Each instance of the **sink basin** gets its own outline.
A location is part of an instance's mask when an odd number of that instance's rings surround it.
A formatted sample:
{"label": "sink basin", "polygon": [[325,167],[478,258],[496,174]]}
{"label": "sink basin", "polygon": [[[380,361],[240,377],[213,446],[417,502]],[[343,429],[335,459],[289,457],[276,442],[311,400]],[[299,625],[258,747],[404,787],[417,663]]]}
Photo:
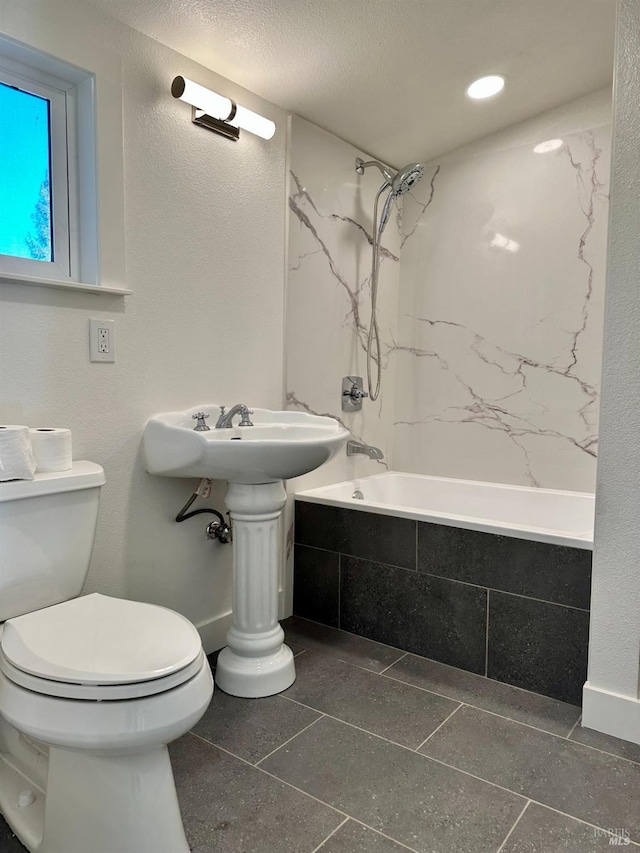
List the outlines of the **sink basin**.
{"label": "sink basin", "polygon": [[210,414],[214,423],[221,408],[217,403],[195,407],[186,411],[161,413],[150,418],[145,427],[143,441],[147,472],[163,476],[220,479],[239,484],[255,484],[270,483],[303,475],[326,463],[343,447],[350,433],[333,418],[292,411],[276,411],[256,408],[251,416],[253,427],[212,428],[208,431],[194,431],[193,414],[202,411]]}

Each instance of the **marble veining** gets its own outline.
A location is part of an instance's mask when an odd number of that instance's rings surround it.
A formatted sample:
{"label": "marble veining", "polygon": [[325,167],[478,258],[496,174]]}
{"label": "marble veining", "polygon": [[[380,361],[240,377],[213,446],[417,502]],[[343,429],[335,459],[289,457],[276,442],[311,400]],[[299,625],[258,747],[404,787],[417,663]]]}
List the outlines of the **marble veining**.
{"label": "marble veining", "polygon": [[372,170],[359,177],[354,168],[356,156],[369,156],[303,120],[294,117],[292,124],[289,205],[290,213],[286,348],[287,378],[287,406],[316,414],[327,414],[339,420],[357,440],[381,448],[386,458],[378,461],[341,454],[328,465],[296,482],[296,489],[389,469],[392,443],[395,366],[393,362],[394,345],[397,335],[397,313],[400,267],[400,216],[392,217],[385,232],[381,252],[378,312],[382,347],[383,391],[378,402],[366,401],[360,413],[346,413],[341,410],[341,378],[346,375],[366,375],[365,358],[370,319],[370,281],[374,198],[381,184],[381,176]]}
{"label": "marble veining", "polygon": [[[609,93],[601,92],[427,164],[426,176],[405,197],[385,232],[381,258],[378,315],[381,333],[382,392],[377,402],[366,401],[360,414],[341,412],[340,382],[343,375],[364,375],[369,316],[373,200],[380,185],[380,176],[369,171],[359,178],[353,168],[355,157],[368,155],[299,118],[292,119],[286,349],[288,407],[337,417],[357,440],[382,448],[385,469],[592,492],[595,478],[608,205]],[[308,488],[381,471],[379,461],[340,456],[295,486]],[[554,150],[536,153],[537,143],[554,137],[563,140]]]}
{"label": "marble veining", "polygon": [[550,154],[535,154],[532,144],[507,146],[497,137],[494,151],[490,144],[428,165],[431,181],[418,185],[404,202],[399,329],[391,348],[396,364],[394,470],[575,490],[593,490],[597,449],[600,357],[607,226],[607,174],[610,132],[602,109],[594,109],[593,128],[562,134],[562,148]]}

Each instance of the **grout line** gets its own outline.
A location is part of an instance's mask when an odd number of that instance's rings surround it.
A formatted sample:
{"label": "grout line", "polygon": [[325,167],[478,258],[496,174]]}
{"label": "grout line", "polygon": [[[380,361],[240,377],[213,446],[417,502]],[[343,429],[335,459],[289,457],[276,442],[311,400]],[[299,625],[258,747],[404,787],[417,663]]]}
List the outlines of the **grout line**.
{"label": "grout line", "polygon": [[311,853],[318,853],[328,840],[332,837],[348,822],[349,818],[347,817],[315,848]]}
{"label": "grout line", "polygon": [[414,848],[412,848],[396,839],[375,828],[370,826],[361,820],[349,815],[322,843],[319,847],[315,849],[312,853],[320,853],[327,841],[349,820],[390,841],[396,845],[413,853],[420,853]]}
{"label": "grout line", "polygon": [[491,590],[488,587],[486,591],[487,595],[486,609],[485,646],[485,670],[484,675],[488,678],[489,664],[489,623],[490,601]]}
{"label": "grout line", "polygon": [[[363,732],[366,734],[391,744],[426,759],[434,762],[482,782],[505,792],[521,798],[527,799],[536,804],[550,809],[573,819],[581,820],[581,819],[552,807],[543,802],[534,799],[490,780],[484,778],[461,768],[429,755],[425,753],[421,753],[411,748],[370,731],[364,729],[359,726],[336,717],[330,714],[324,713],[324,717],[333,720],[342,724]],[[317,710],[289,697],[285,697],[287,700],[311,709],[312,710]],[[546,732],[543,733],[564,741],[565,737]],[[500,717],[500,715],[492,714],[494,716]],[[592,826],[597,826],[594,824],[588,824]],[[583,820],[582,823],[589,823]],[[461,707],[465,704],[461,702]],[[457,707],[456,712],[460,709]],[[493,712],[485,712],[490,714]],[[531,726],[526,727],[533,728]]]}
{"label": "grout line", "polygon": [[342,552],[339,552],[334,550],[321,547],[317,546],[308,545],[304,543],[295,541],[294,545],[300,547],[309,548],[313,550],[318,550],[330,553],[338,554]]}
{"label": "grout line", "polygon": [[416,570],[418,570],[419,564],[419,539],[418,532],[419,528],[417,520],[415,523],[415,560]]}
{"label": "grout line", "polygon": [[515,822],[507,834],[499,848],[498,847],[497,853],[501,853],[505,845],[512,834],[518,825],[525,812],[529,806],[532,800],[528,800],[525,805]]}
{"label": "grout line", "polygon": [[[514,597],[565,608],[572,610],[576,610],[590,614],[590,609],[553,601],[533,596],[526,595],[514,592],[487,586],[470,581],[457,579],[431,572],[420,572],[420,574],[437,578],[455,583],[461,584],[479,589],[488,589],[501,595],[508,595]],[[393,568],[403,568],[397,566]]]}
{"label": "grout line", "polygon": [[376,673],[389,680],[395,681],[426,693],[460,703],[465,706],[500,718],[510,722],[530,728],[545,734],[561,738],[566,739],[565,735],[558,734],[495,712],[478,705],[475,705],[471,702],[445,693],[441,693],[401,680],[393,675],[389,675],[385,673]]}
{"label": "grout line", "polygon": [[[426,759],[430,760],[482,782],[519,797],[526,798],[524,794],[520,794],[497,783],[491,781],[438,759],[434,758],[426,753],[419,753],[414,749],[368,730],[327,713],[324,713],[324,717],[335,721],[393,745]],[[284,697],[289,701],[312,710],[316,710],[307,705],[289,697]]]}
{"label": "grout line", "polygon": [[305,647],[302,647],[299,651],[294,654],[294,658],[297,658],[309,650]]}
{"label": "grout line", "polygon": [[341,599],[342,569],[342,557],[341,553],[338,553],[338,630],[340,630],[340,626],[342,621],[341,616],[341,608],[342,604]]}
{"label": "grout line", "polygon": [[300,734],[307,730],[318,722],[325,715],[321,712],[315,712],[321,714],[309,724],[295,734],[289,738],[272,750],[266,755],[256,762],[254,766],[258,767],[262,761],[266,760],[270,756],[279,749],[287,744],[296,737]]}
{"label": "grout line", "polygon": [[[463,702],[459,699],[422,688],[394,678],[385,674],[374,673],[388,679],[395,681],[436,696],[458,702],[463,706],[494,716],[516,725],[525,727],[551,737],[566,741],[568,736],[546,730],[511,718],[493,711],[474,705],[467,701]],[[346,724],[394,744],[413,751],[411,748],[392,740],[327,713],[286,696],[282,697],[303,706],[318,713],[322,713],[327,717]],[[595,751],[632,764],[639,766],[640,762],[577,741],[569,741],[575,746]]]}
{"label": "grout line", "polygon": [[[299,788],[278,776],[221,747],[190,731],[189,735],[205,743],[212,748],[217,749],[238,760],[244,764],[266,775],[309,798],[344,816],[349,817],[356,822],[408,849],[413,849],[384,834],[338,808]],[[398,744],[393,744],[414,754],[426,761],[432,761],[502,791],[523,799],[527,799],[529,804],[534,804],[595,829],[603,829],[598,825],[564,812],[545,803],[523,795],[471,773],[449,765],[444,762]],[[324,716],[357,729],[359,728],[326,714]],[[388,739],[370,732],[364,732],[384,741]],[[633,839],[631,844],[640,847]]]}
{"label": "grout line", "polygon": [[413,853],[421,853],[414,848],[410,847],[397,839],[390,836],[379,830],[352,816],[349,816],[351,820],[356,823],[392,842],[398,846],[410,851]]}
{"label": "grout line", "polygon": [[[379,675],[386,673],[385,672],[393,666],[398,663],[410,653],[407,652],[403,652],[398,659],[394,661],[382,670],[379,672],[368,670],[364,670]],[[358,665],[353,664],[356,666]]]}
{"label": "grout line", "polygon": [[[567,736],[544,730],[530,724],[521,722],[489,710],[472,706],[468,703],[463,703],[475,709],[515,724],[529,728],[551,737],[566,741]],[[610,756],[612,757],[639,766],[640,762],[607,751],[581,742],[573,740],[569,742],[577,747],[581,747]]]}
{"label": "grout line", "polygon": [[256,765],[220,746],[216,745],[196,734],[189,732],[195,738],[241,762],[251,768],[277,781],[336,812],[346,818],[351,817],[348,814],[309,793],[302,790],[291,783]]}
{"label": "grout line", "polygon": [[[447,693],[438,692],[434,689],[425,688],[402,679],[393,674],[388,674],[387,671],[401,660],[410,655],[419,659],[431,661],[432,659],[422,657],[409,652],[404,652],[399,659],[395,661],[383,670],[379,672],[372,670],[351,661],[346,661],[336,655],[329,654],[315,648],[311,650],[330,657],[334,657],[344,663],[359,669],[373,675],[377,675],[428,694],[460,703],[476,710],[499,717],[506,720],[535,730],[540,732],[565,739],[567,739],[567,735],[560,734],[539,727],[493,711],[488,710],[484,707],[479,705],[475,705],[469,700],[461,700],[460,698]],[[485,679],[487,681],[534,696],[539,696],[551,702],[560,702],[560,700],[555,700],[542,694],[537,694],[522,688],[502,682],[496,681],[485,676],[459,669],[433,660],[433,662],[440,666],[444,666],[472,676]],[[603,750],[580,743],[579,745],[621,758],[614,753],[609,753]],[[318,709],[305,705],[305,706],[322,714]],[[623,758],[632,763],[639,763],[632,760]],[[572,730],[577,726],[575,723]]]}
{"label": "grout line", "polygon": [[[612,832],[611,830],[572,815],[533,799],[529,799],[529,803],[551,811],[569,819],[590,827],[594,829],[604,830],[609,836],[615,836],[615,832]],[[640,844],[633,840],[630,841],[631,846],[640,847]]]}
{"label": "grout line", "polygon": [[566,736],[564,735],[557,734],[530,724],[521,722],[505,716],[496,712],[470,705],[470,703],[464,703],[469,707],[489,715],[499,718],[516,725],[525,727],[541,733],[551,737],[557,738],[562,740],[566,740]]}
{"label": "grout line", "polygon": [[[392,649],[395,651],[402,652],[403,650],[389,644],[374,640],[347,630],[328,625],[293,613],[292,616],[286,618],[294,618],[304,622],[308,622],[310,623],[331,631],[338,631],[351,637],[355,637],[366,643],[369,643],[375,646]],[[294,643],[299,641],[293,640]],[[341,554],[340,556],[346,556]]]}
{"label": "grout line", "polygon": [[[216,745],[196,734],[189,732],[189,734],[205,743],[209,746],[222,752],[250,767],[308,798],[343,816],[345,820],[349,819],[393,842],[397,845],[414,853],[420,853],[420,852],[399,841],[372,827],[357,818],[326,802],[294,785],[286,780],[254,764],[222,747]],[[324,839],[323,844],[328,840]],[[339,826],[343,826],[344,821]]]}
{"label": "grout line", "polygon": [[384,736],[376,733],[325,712],[320,712],[311,706],[292,698],[288,696],[283,696],[286,700],[298,705],[322,714],[323,716],[367,734],[411,752],[414,752],[414,749]]}
{"label": "grout line", "polygon": [[466,580],[462,580],[433,572],[423,571],[417,568],[417,545],[416,549],[416,569],[384,562],[352,554],[348,554],[314,546],[306,545],[302,543],[295,543],[304,547],[336,554],[376,565],[407,571],[427,577],[433,577],[459,584],[480,589],[489,589],[498,593],[565,608],[590,613],[590,608],[586,608],[527,595],[492,587]]}
{"label": "grout line", "polygon": [[566,739],[569,740],[577,727],[581,722],[582,718],[582,717],[581,715],[576,721],[566,736]]}
{"label": "grout line", "polygon": [[418,747],[416,747],[414,751],[417,752],[429,741],[431,737],[437,733],[449,720],[463,705],[465,703],[460,703],[434,730]]}
{"label": "grout line", "polygon": [[[569,735],[565,735],[535,726],[505,715],[487,709],[479,705],[475,705],[471,702],[467,700],[462,701],[457,697],[413,684],[394,675],[387,674],[387,670],[405,657],[410,656],[423,660],[431,661],[439,666],[443,666],[479,678],[483,678],[487,681],[534,696],[538,696],[551,702],[555,702],[577,708],[579,706],[573,706],[568,703],[563,703],[559,700],[555,700],[551,697],[521,688],[516,685],[512,685],[489,678],[481,675],[457,668],[447,664],[409,652],[403,652],[400,658],[380,672],[375,671],[350,661],[346,661],[337,655],[323,651],[315,646],[312,650],[330,657],[336,658],[349,665],[360,669],[374,675],[379,675],[385,678],[427,693],[461,703],[471,708],[500,718],[508,721],[560,739],[568,740],[577,727],[581,720],[581,715],[570,731]],[[640,765],[640,761],[635,760],[601,748],[577,741],[570,741],[580,747],[598,752],[635,765]],[[319,713],[323,713],[310,706],[306,705],[304,706]],[[391,648],[401,651],[397,647],[385,646]],[[346,722],[339,718],[333,717],[341,722]],[[323,623],[313,623],[317,625]],[[361,635],[351,635],[359,637]],[[381,646],[387,644],[377,644]],[[364,732],[369,730],[362,729]],[[351,632],[342,632],[346,634]],[[376,643],[378,641],[369,641]],[[325,716],[331,716],[326,713]],[[290,697],[282,697],[288,699]],[[305,704],[299,702],[297,704]],[[393,740],[389,742],[395,743]],[[304,617],[297,617],[302,619]],[[367,638],[360,638],[366,640]],[[327,626],[322,627],[331,627]]]}

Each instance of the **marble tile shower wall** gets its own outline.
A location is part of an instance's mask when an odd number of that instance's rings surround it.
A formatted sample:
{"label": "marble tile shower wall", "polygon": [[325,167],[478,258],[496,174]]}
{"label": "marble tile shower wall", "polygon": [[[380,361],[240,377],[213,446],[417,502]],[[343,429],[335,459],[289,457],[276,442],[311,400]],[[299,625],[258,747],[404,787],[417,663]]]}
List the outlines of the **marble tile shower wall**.
{"label": "marble tile shower wall", "polygon": [[392,217],[385,230],[379,279],[378,316],[382,343],[383,391],[376,402],[366,401],[360,413],[341,412],[341,382],[343,375],[366,375],[365,354],[370,315],[370,288],[372,215],[375,195],[383,180],[380,172],[372,168],[359,178],[353,166],[357,156],[370,160],[370,156],[304,120],[293,117],[291,131],[289,191],[289,265],[287,295],[286,378],[287,407],[336,417],[350,430],[354,438],[380,448],[386,457],[382,462],[342,454],[320,470],[295,481],[295,489],[309,488],[378,472],[389,467],[394,415],[394,371],[392,362],[397,331],[397,313],[400,276],[400,216]]}
{"label": "marble tile shower wall", "polygon": [[[604,90],[428,164],[427,174],[404,203],[398,341],[393,351],[397,359],[393,467],[399,471],[581,491],[594,491],[598,430],[598,412],[606,248],[610,146],[610,93]],[[562,141],[544,153],[534,152],[535,144],[553,139]]]}

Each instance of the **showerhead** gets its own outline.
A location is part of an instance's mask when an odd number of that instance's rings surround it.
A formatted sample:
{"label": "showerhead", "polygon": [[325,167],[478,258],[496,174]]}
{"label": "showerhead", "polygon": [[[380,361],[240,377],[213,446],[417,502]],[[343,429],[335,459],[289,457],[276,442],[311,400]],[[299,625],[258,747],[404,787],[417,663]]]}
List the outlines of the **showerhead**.
{"label": "showerhead", "polygon": [[411,163],[399,170],[391,182],[391,188],[394,196],[401,196],[410,191],[415,184],[421,179],[425,171],[425,166],[421,163]]}
{"label": "showerhead", "polygon": [[388,221],[391,211],[392,201],[410,191],[415,184],[421,179],[425,171],[425,166],[421,163],[411,163],[399,170],[393,178],[390,185],[391,191],[387,197],[382,213],[379,228],[379,234],[381,235]]}
{"label": "showerhead", "polygon": [[403,195],[411,189],[421,178],[425,171],[425,166],[421,163],[411,163],[405,166],[394,174],[388,168],[378,161],[374,160],[365,162],[360,158],[356,158],[355,163],[355,170],[359,175],[363,175],[365,168],[373,165],[380,170],[384,177],[394,196],[399,196]]}
{"label": "showerhead", "polygon": [[425,166],[421,163],[410,163],[394,174],[379,161],[373,160],[365,162],[360,158],[356,158],[355,169],[359,175],[363,175],[365,168],[374,165],[381,171],[385,179],[381,191],[389,187],[391,191],[386,199],[381,218],[378,233],[381,234],[386,226],[391,210],[392,200],[406,194],[424,176]]}

